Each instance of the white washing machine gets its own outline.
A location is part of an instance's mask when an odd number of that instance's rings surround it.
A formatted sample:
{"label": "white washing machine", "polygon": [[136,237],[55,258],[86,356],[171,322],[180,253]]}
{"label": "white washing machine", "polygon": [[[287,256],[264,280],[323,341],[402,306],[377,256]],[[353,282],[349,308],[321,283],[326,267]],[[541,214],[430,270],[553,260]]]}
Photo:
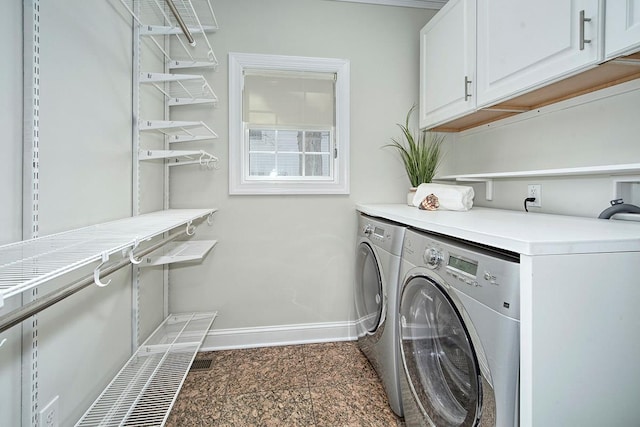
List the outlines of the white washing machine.
{"label": "white washing machine", "polygon": [[368,359],[380,378],[386,392],[392,410],[400,416],[403,414],[401,403],[399,379],[399,366],[398,327],[397,318],[398,308],[400,255],[402,250],[402,244],[406,228],[401,225],[360,214],[356,250],[356,273],[354,293],[356,318],[356,325],[359,347]]}
{"label": "white washing machine", "polygon": [[435,235],[407,230],[404,241],[401,266],[402,288],[400,302],[400,349],[402,365],[401,390],[406,427],[419,426],[442,427],[464,426],[513,427],[519,424],[518,403],[519,393],[519,258],[516,254]]}

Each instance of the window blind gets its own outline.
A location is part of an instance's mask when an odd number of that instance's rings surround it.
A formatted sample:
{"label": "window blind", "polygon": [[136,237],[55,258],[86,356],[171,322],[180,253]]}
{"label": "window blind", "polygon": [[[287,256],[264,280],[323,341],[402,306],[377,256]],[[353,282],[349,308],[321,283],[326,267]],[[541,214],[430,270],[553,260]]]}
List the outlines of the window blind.
{"label": "window blind", "polygon": [[332,129],[335,125],[335,74],[331,73],[270,70],[245,70],[243,98],[243,120],[248,128],[269,126],[278,128],[303,129]]}

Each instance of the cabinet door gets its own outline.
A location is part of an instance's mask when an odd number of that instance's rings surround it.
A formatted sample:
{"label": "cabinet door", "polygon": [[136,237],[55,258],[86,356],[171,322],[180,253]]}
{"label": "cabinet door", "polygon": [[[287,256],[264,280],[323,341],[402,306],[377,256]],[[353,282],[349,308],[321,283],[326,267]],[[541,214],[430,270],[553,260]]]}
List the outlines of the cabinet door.
{"label": "cabinet door", "polygon": [[640,50],[640,0],[610,0],[606,2],[605,43],[605,58],[610,59],[618,56],[632,53],[636,51]]}
{"label": "cabinet door", "polygon": [[420,128],[427,128],[462,115],[475,109],[474,83],[475,59],[475,8],[476,0],[450,0],[430,21],[420,32]]}
{"label": "cabinet door", "polygon": [[477,29],[478,54],[477,71],[477,106],[481,107],[516,96],[548,83],[564,78],[595,65],[602,59],[602,11],[603,5],[601,0],[478,0],[477,11],[478,16]]}

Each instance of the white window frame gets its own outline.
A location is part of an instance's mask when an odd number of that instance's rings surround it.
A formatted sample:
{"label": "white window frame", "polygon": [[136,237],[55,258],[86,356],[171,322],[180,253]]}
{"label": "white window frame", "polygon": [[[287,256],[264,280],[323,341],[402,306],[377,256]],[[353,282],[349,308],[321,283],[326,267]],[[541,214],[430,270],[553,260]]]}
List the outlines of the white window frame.
{"label": "white window frame", "polygon": [[[349,194],[349,141],[350,121],[349,117],[350,71],[350,64],[348,60],[338,59],[239,53],[230,52],[229,57],[229,195],[275,195],[298,194]],[[242,116],[242,107],[244,77],[243,72],[245,68],[254,69],[295,71],[328,72],[336,74],[335,124],[334,145],[335,152],[333,168],[333,178],[320,180],[312,177],[304,177],[297,179],[248,179],[248,151]]]}

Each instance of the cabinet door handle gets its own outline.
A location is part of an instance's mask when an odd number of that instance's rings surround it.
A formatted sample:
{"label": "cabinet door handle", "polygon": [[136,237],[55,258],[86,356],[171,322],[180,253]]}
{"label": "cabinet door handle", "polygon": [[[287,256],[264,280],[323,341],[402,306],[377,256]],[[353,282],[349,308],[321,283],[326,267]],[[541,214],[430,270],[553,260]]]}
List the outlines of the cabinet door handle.
{"label": "cabinet door handle", "polygon": [[585,39],[585,22],[591,22],[591,18],[585,18],[585,10],[581,10],[579,15],[579,36],[580,50],[584,50],[585,46],[585,43],[591,43],[591,39]]}
{"label": "cabinet door handle", "polygon": [[469,86],[472,82],[473,81],[469,80],[468,76],[465,76],[464,82],[465,88],[465,93],[464,100],[467,101],[472,96],[469,92]]}

